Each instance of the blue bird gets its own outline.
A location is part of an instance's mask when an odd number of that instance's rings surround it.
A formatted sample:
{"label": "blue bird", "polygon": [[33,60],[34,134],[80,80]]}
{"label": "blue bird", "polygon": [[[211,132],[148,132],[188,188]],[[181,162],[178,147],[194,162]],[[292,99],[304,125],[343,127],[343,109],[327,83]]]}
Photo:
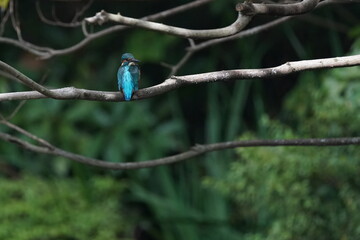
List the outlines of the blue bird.
{"label": "blue bird", "polygon": [[126,53],[122,55],[121,60],[121,65],[118,70],[117,76],[118,80],[118,86],[119,90],[122,90],[125,100],[127,101],[131,100],[131,98],[134,92],[138,90],[138,84],[140,77],[140,70],[138,64],[139,60],[135,59],[133,55],[129,53]]}

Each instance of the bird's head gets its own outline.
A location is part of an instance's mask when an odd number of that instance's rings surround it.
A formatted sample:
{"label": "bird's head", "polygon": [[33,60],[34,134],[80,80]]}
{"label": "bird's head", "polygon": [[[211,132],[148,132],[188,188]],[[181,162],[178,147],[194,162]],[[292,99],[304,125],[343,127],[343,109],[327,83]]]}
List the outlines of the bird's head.
{"label": "bird's head", "polygon": [[135,63],[141,62],[139,60],[135,59],[133,55],[130,53],[124,53],[121,58],[121,62],[123,66],[124,63],[129,63],[129,64],[133,63],[137,64]]}

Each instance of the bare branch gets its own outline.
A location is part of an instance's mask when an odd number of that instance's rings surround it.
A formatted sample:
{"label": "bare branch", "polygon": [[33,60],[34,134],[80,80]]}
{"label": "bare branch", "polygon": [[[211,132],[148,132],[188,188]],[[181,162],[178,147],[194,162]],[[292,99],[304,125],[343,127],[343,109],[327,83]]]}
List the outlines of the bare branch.
{"label": "bare branch", "polygon": [[19,80],[24,84],[31,88],[32,89],[37,91],[48,97],[57,99],[61,99],[63,97],[62,96],[57,94],[57,93],[50,90],[40,84],[37,83],[20,72],[5,63],[1,61],[0,62],[0,70],[1,70],[6,73],[11,75]]}
{"label": "bare branch", "polygon": [[22,85],[22,82],[18,79],[12,75],[7,73],[0,70],[0,76],[1,76],[9,80],[16,81],[17,83],[21,83]]}
{"label": "bare branch", "polygon": [[[210,152],[241,147],[277,146],[329,146],[352,145],[360,145],[360,137],[348,138],[315,139],[298,139],[276,140],[250,140],[226,142],[202,145],[196,145],[189,150],[172,156],[139,162],[107,162],[100,160],[69,152],[51,145],[41,144],[44,146],[38,146],[25,141],[21,139],[5,133],[0,133],[0,139],[12,143],[16,144],[22,148],[35,152],[63,157],[88,165],[109,169],[117,170],[136,169],[153,167],[171,164],[189,159]],[[21,131],[27,131],[22,129]],[[34,139],[38,141],[40,139]]]}
{"label": "bare branch", "polygon": [[23,40],[20,27],[20,23],[17,17],[17,9],[15,5],[15,1],[10,1],[9,11],[10,13],[11,20],[13,27],[15,30],[17,34],[19,40],[21,41]]}
{"label": "bare branch", "polygon": [[[302,71],[320,69],[355,66],[360,65],[360,54],[358,55],[330,58],[308,60],[289,62],[276,67],[257,69],[246,69],[228,70],[198,74],[181,76],[174,76],[167,79],[162,83],[151,87],[138,90],[131,99],[136,100],[148,98],[173,90],[185,85],[213,82],[219,82],[233,80],[238,80],[260,78],[267,78],[281,76]],[[17,78],[25,84],[36,91],[4,93],[0,93],[0,101],[39,99],[48,97],[58,99],[76,99],[98,101],[124,101],[123,96],[121,92],[110,92],[98,91],[69,87],[50,90],[37,83],[6,64],[0,61],[0,69]]]}
{"label": "bare branch", "polygon": [[171,67],[171,72],[169,73],[169,77],[170,77],[177,73],[180,68],[188,61],[193,54],[193,52],[189,51],[187,52],[186,52],[184,56],[181,58],[177,64]]}
{"label": "bare branch", "polygon": [[78,11],[76,13],[72,21],[73,22],[74,22],[78,21],[79,17],[83,15],[87,9],[89,9],[92,4],[93,4],[94,0],[88,0],[88,2]]}
{"label": "bare branch", "polygon": [[320,5],[331,4],[346,3],[356,3],[360,2],[360,0],[320,0],[322,1],[318,4]]}
{"label": "bare branch", "polygon": [[41,9],[40,2],[41,1],[37,0],[36,3],[36,10],[40,19],[45,23],[51,25],[55,26],[68,27],[77,27],[81,25],[81,22],[71,21],[73,22],[68,23],[62,22],[57,19],[54,21],[47,19],[44,15]]}
{"label": "bare branch", "polygon": [[[10,120],[17,114],[27,101],[26,100],[22,100],[12,112],[12,113],[7,117],[6,118],[2,117],[3,119]],[[0,115],[1,117],[1,113]]]}
{"label": "bare branch", "polygon": [[188,38],[198,39],[203,38],[218,38],[232,35],[242,30],[250,21],[252,17],[245,16],[239,13],[237,20],[232,24],[228,26],[223,28],[204,30],[195,30],[176,27],[171,26],[159,23],[153,22],[127,17],[120,15],[120,13],[116,14],[107,13],[107,12],[103,10],[94,16],[85,19],[86,22],[94,24],[95,23],[100,24],[100,25],[108,21],[112,21],[129,26],[137,27],[161,32],[172,35]]}
{"label": "bare branch", "polygon": [[86,22],[84,21],[82,21],[81,25],[82,27],[82,31],[85,37],[88,37],[89,36],[89,32],[87,30],[86,26]]}
{"label": "bare branch", "polygon": [[313,25],[317,25],[325,28],[329,28],[329,29],[347,34],[349,32],[350,28],[345,25],[340,23],[336,21],[334,21],[328,18],[323,18],[315,15],[309,14],[308,15],[300,16],[299,19],[310,23]]}
{"label": "bare branch", "polygon": [[156,14],[151,15],[147,17],[142,18],[142,20],[154,21],[160,19],[164,18],[183,12],[203,5],[209,3],[214,0],[197,0],[181,5],[177,7],[160,12]]}
{"label": "bare branch", "polygon": [[0,37],[0,43],[2,43],[9,44],[24,50],[26,51],[42,58],[45,58],[49,56],[51,50],[52,52],[53,50],[48,48],[44,48],[42,49],[44,50],[38,50],[35,48],[42,48],[42,47],[37,46],[36,47],[34,47],[35,45],[28,43],[24,41],[20,41],[18,40],[5,37]]}
{"label": "bare branch", "polygon": [[305,0],[296,3],[284,4],[261,4],[249,2],[240,3],[236,5],[236,10],[246,15],[250,16],[264,14],[269,15],[286,16],[303,14],[309,12],[315,8],[319,2],[319,0]]}
{"label": "bare branch", "polygon": [[28,137],[33,140],[34,140],[43,146],[49,148],[47,149],[52,149],[55,147],[50,144],[50,143],[43,139],[38,137],[23,129],[9,122],[1,115],[0,116],[0,124],[3,124],[8,127]]}
{"label": "bare branch", "polygon": [[262,25],[251,28],[240,32],[234,35],[227,37],[205,41],[201,43],[191,47],[187,48],[188,51],[198,51],[208,47],[228,41],[230,41],[257,34],[261,32],[266,31],[282,23],[283,23],[292,18],[293,17],[283,17],[281,18],[280,18]]}
{"label": "bare branch", "polygon": [[281,4],[277,3],[273,4],[253,3],[251,1],[247,1],[243,3],[238,3],[236,6],[236,10],[244,14],[249,16],[260,15],[268,15],[287,16],[298,15],[306,13],[312,11],[315,7],[329,4],[333,4],[354,3],[359,2],[359,0],[302,0],[301,2],[285,4]]}
{"label": "bare branch", "polygon": [[4,32],[5,26],[6,23],[9,18],[10,15],[10,11],[6,11],[6,12],[1,21],[0,26],[0,36],[2,36]]}
{"label": "bare branch", "polygon": [[[173,65],[165,63],[161,63],[161,65],[170,69],[170,72],[168,77],[170,77],[176,74],[181,67],[189,60],[195,51],[187,51],[184,55],[178,62],[177,64]],[[188,39],[191,48],[196,46],[194,40],[192,39]]]}
{"label": "bare branch", "polygon": [[5,133],[1,133],[0,131],[0,139],[1,139],[8,142],[17,144],[23,148],[31,151],[41,153],[45,153],[47,152],[47,148],[43,147],[40,147],[33,144],[27,142],[18,138],[17,138]]}

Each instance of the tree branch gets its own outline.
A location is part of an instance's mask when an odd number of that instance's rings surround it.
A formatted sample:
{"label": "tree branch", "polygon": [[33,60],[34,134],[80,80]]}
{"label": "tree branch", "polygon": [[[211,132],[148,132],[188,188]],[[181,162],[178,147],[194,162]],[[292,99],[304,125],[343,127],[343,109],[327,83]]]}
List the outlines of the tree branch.
{"label": "tree branch", "polygon": [[54,146],[50,144],[50,143],[43,139],[38,137],[23,129],[9,122],[1,115],[0,116],[0,124],[4,124],[6,126],[24,135],[37,142],[41,145],[48,148],[49,149],[53,149],[54,147]]}
{"label": "tree branch", "polygon": [[159,23],[127,17],[120,15],[120,13],[116,14],[107,13],[107,12],[103,10],[92,17],[86,18],[85,21],[92,24],[96,23],[100,25],[108,21],[113,21],[125,25],[129,26],[142,28],[155,31],[162,32],[168,34],[182,37],[186,38],[201,39],[218,38],[232,35],[242,30],[250,21],[252,17],[244,16],[243,14],[239,13],[236,21],[232,24],[228,26],[223,28],[204,30],[195,30],[176,27],[171,26]]}
{"label": "tree branch", "polygon": [[[136,100],[148,98],[173,90],[185,85],[194,84],[235,80],[276,77],[307,70],[324,69],[328,68],[347,67],[360,65],[360,54],[358,55],[330,58],[308,60],[289,62],[276,67],[257,69],[248,69],[228,70],[181,76],[174,76],[167,79],[162,83],[148,88],[141,89],[135,93],[132,99]],[[48,97],[58,99],[73,99],[99,101],[123,101],[124,99],[121,92],[112,92],[98,91],[69,87],[50,90],[37,83],[6,64],[0,61],[0,69],[20,80],[35,91],[4,93],[0,93],[0,101],[39,99]]]}
{"label": "tree branch", "polygon": [[0,24],[0,36],[2,36],[4,32],[5,25],[7,21],[8,20],[10,15],[10,11],[8,11],[10,10],[6,11],[4,16],[2,18]]}
{"label": "tree branch", "polygon": [[195,145],[189,150],[172,156],[139,162],[107,162],[100,160],[69,152],[56,147],[52,145],[47,146],[48,142],[42,140],[47,144],[41,144],[44,146],[38,146],[30,143],[6,133],[0,133],[0,139],[4,140],[4,141],[16,144],[22,148],[35,152],[40,153],[64,157],[77,162],[88,165],[109,169],[117,170],[136,169],[153,167],[171,164],[189,159],[210,152],[241,147],[279,146],[329,146],[352,145],[360,145],[360,137],[348,138],[313,139],[299,139],[277,140],[250,140],[226,142],[202,145]]}
{"label": "tree branch", "polygon": [[234,35],[217,39],[213,39],[205,41],[193,46],[188,47],[187,50],[190,51],[199,51],[203,49],[217,44],[242,38],[247,36],[251,36],[270,29],[282,23],[283,23],[292,18],[293,17],[284,17],[277,19],[259,26],[254,27],[240,32]]}
{"label": "tree branch", "polygon": [[0,70],[8,74],[9,74],[19,80],[24,84],[30,88],[39,92],[48,97],[57,99],[61,99],[62,97],[62,95],[52,91],[48,89],[40,84],[37,83],[20,72],[5,63],[1,61],[0,62]]}
{"label": "tree branch", "polygon": [[249,16],[258,15],[269,15],[286,16],[303,14],[309,12],[315,8],[319,2],[319,0],[305,0],[296,3],[286,4],[265,4],[261,3],[261,4],[249,2],[240,3],[236,5],[236,10],[244,14]]}
{"label": "tree branch", "polygon": [[[161,65],[170,69],[170,73],[169,73],[168,77],[170,77],[176,74],[181,67],[189,60],[195,51],[190,50],[192,51],[187,51],[184,55],[178,62],[178,63],[173,65],[165,63],[161,63]],[[194,41],[192,39],[188,39],[189,43],[190,43],[190,47],[194,47],[196,46]]]}
{"label": "tree branch", "polygon": [[[81,22],[77,21],[73,21],[69,23],[62,22],[57,20],[53,21],[54,20],[48,20],[50,19],[46,18],[41,9],[40,2],[41,1],[37,0],[36,3],[36,10],[40,19],[40,20],[49,25],[55,26],[66,27],[71,27],[69,28],[77,27],[81,25]],[[91,1],[87,2],[90,4],[93,2]],[[82,13],[86,10],[84,10],[80,12]],[[90,5],[86,5],[87,7]],[[77,15],[78,14],[74,15],[77,16]]]}
{"label": "tree branch", "polygon": [[20,22],[17,17],[18,12],[17,11],[17,6],[15,6],[15,1],[10,1],[9,8],[10,15],[12,24],[15,31],[16,31],[19,41],[23,41],[23,40],[20,27]]}

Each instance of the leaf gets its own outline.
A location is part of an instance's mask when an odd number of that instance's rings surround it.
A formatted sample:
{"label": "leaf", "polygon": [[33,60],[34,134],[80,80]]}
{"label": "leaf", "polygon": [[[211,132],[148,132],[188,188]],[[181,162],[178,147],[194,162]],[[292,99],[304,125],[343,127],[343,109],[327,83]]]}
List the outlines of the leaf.
{"label": "leaf", "polygon": [[0,8],[5,9],[6,9],[10,1],[11,0],[0,0]]}

